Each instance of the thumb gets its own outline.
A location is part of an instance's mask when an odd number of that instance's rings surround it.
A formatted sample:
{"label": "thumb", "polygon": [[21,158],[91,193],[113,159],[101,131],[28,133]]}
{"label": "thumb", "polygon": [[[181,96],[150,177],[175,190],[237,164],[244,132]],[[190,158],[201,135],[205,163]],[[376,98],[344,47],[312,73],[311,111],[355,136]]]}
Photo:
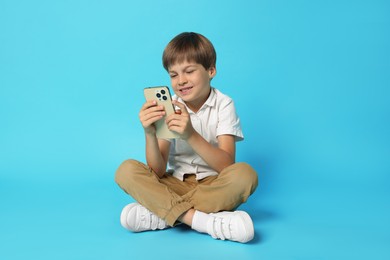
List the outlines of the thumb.
{"label": "thumb", "polygon": [[188,114],[188,111],[185,105],[182,103],[178,101],[175,100],[171,103],[174,103],[172,104],[180,108],[181,112],[178,113],[184,114]]}

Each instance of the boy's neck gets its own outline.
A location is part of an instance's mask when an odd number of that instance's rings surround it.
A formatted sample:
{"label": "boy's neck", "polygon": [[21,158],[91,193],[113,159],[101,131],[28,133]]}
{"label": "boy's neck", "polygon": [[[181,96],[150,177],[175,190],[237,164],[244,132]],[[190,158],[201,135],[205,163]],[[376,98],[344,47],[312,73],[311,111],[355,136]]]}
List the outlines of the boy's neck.
{"label": "boy's neck", "polygon": [[211,93],[212,88],[211,86],[208,94],[204,99],[205,100],[198,100],[198,102],[194,101],[195,102],[184,102],[188,108],[192,110],[195,113],[197,113],[202,107],[205,103],[209,97]]}

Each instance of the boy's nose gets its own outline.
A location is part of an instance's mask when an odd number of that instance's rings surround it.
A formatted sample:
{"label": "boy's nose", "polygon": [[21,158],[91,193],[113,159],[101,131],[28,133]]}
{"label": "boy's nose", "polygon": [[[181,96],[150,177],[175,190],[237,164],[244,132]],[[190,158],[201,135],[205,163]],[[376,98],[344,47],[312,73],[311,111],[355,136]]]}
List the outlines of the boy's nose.
{"label": "boy's nose", "polygon": [[180,77],[179,75],[179,80],[178,84],[181,86],[186,84],[187,82],[187,80],[185,76],[181,75]]}

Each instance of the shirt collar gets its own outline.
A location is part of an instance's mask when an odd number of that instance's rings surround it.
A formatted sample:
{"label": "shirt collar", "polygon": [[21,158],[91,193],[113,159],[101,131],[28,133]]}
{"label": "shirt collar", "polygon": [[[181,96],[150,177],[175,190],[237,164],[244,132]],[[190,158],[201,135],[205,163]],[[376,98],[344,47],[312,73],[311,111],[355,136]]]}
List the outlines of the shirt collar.
{"label": "shirt collar", "polygon": [[212,87],[211,86],[210,94],[208,98],[204,104],[201,109],[206,106],[212,107],[216,105],[216,96],[215,89]]}
{"label": "shirt collar", "polygon": [[[216,97],[215,88],[211,87],[210,94],[208,98],[199,110],[198,112],[201,111],[206,107],[214,107],[216,104]],[[177,100],[185,105],[190,114],[191,113],[195,114],[185,103],[181,98],[178,98]],[[178,97],[175,94],[174,99]]]}

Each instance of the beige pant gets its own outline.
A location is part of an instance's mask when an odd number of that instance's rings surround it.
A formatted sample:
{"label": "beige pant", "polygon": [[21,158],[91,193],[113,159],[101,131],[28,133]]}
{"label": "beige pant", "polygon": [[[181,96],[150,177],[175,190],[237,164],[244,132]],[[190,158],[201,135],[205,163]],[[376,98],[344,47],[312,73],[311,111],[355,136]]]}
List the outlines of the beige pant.
{"label": "beige pant", "polygon": [[132,196],[136,201],[166,221],[168,225],[173,226],[181,215],[192,208],[207,213],[233,210],[246,201],[249,196],[255,191],[258,182],[256,172],[252,167],[245,163],[236,163],[226,168],[217,176],[210,176],[200,180],[196,180],[195,175],[186,175],[184,182],[168,174],[160,178],[146,165],[135,160],[125,160],[119,167],[115,176],[115,180],[120,187],[128,194]]}

